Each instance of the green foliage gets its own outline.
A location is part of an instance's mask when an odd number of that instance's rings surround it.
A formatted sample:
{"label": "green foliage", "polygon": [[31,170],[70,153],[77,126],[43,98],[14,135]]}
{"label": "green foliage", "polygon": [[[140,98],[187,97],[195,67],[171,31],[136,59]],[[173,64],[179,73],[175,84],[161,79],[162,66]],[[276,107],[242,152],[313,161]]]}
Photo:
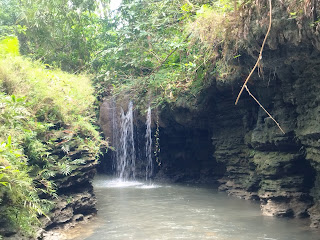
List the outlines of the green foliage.
{"label": "green foliage", "polygon": [[6,204],[4,209],[0,214],[1,218],[7,219],[10,224],[27,234],[32,235],[34,228],[39,225],[37,217],[40,214],[44,214],[48,211],[49,201],[38,198],[37,190],[34,185],[32,179],[28,174],[31,168],[31,167],[27,165],[27,161],[26,157],[23,153],[23,151],[15,146],[12,141],[11,136],[9,136],[6,142],[2,142],[0,148],[0,176],[1,180],[0,189],[0,208],[4,203]]}
{"label": "green foliage", "polygon": [[4,36],[14,36],[15,28],[14,28],[18,13],[18,6],[16,1],[8,0],[0,0],[0,39]]}
{"label": "green foliage", "polygon": [[[100,36],[104,39],[104,50],[100,52],[100,57],[93,62],[94,66],[98,66],[98,71],[100,71],[95,80],[96,86],[99,94],[104,95],[111,91],[110,86],[117,88],[115,93],[125,89],[136,88],[132,91],[138,91],[141,95],[146,89],[154,87],[155,92],[160,88],[166,88],[165,82],[171,83],[170,77],[177,78],[176,70],[182,67],[184,69],[185,57],[187,53],[187,35],[183,33],[182,24],[190,14],[191,12],[181,11],[182,1],[178,0],[170,1],[151,1],[137,0],[135,1],[124,1],[118,11],[118,15],[108,21],[105,27],[108,31],[104,36]],[[161,74],[157,74],[161,69],[167,69]]]}
{"label": "green foliage", "polygon": [[[202,1],[169,0],[159,1],[136,0],[132,1],[124,0],[119,9],[111,14],[107,14],[105,5],[108,1],[83,0],[79,1],[54,0],[44,1],[40,0],[32,1],[25,0],[17,2],[14,0],[19,12],[15,25],[21,44],[20,49],[23,54],[31,54],[34,58],[39,59],[51,65],[60,66],[69,71],[76,71],[83,70],[90,66],[91,71],[95,73],[94,81],[97,94],[101,97],[112,92],[116,94],[122,91],[130,91],[139,98],[146,97],[140,102],[153,102],[155,106],[174,101],[180,93],[194,95],[199,93],[210,67],[207,63],[217,55],[215,50],[223,41],[226,34],[226,27],[230,21],[235,2],[230,0]],[[51,109],[49,116],[43,115],[49,111],[44,106],[39,109],[39,114],[46,118],[62,118],[60,108]],[[49,98],[45,100],[49,102],[53,100]],[[193,87],[197,89],[189,92]],[[196,44],[199,40],[202,45]],[[8,6],[8,10],[13,9]]]}
{"label": "green foliage", "polygon": [[[201,94],[201,90],[208,85],[208,79],[225,80],[234,70],[232,64],[233,56],[239,56],[237,49],[245,40],[239,38],[239,21],[248,9],[264,11],[263,3],[256,5],[254,1],[248,0],[166,0],[160,1],[138,0],[123,0],[118,10],[112,13],[108,13],[108,5],[110,1],[78,0],[33,0],[1,0],[0,25],[4,27],[14,27],[14,33],[19,36],[21,53],[43,61],[51,66],[60,66],[64,69],[73,72],[89,70],[95,74],[94,81],[97,94],[100,98],[111,93],[118,94],[122,91],[131,93],[142,103],[153,102],[154,106],[162,105],[167,102],[174,102],[182,95],[188,95],[189,100]],[[288,17],[299,23],[307,16],[312,16],[313,6],[307,1],[284,1],[288,12]],[[38,114],[47,119],[64,118],[59,107],[47,109],[47,104],[38,109]],[[319,24],[318,19],[313,19],[309,24],[315,29]],[[49,97],[46,102],[53,101]],[[249,28],[243,25],[243,29]]]}
{"label": "green foliage", "polygon": [[145,104],[152,103],[153,107],[163,106],[169,102],[176,102],[180,96],[184,96],[188,101],[193,102],[195,98],[208,83],[208,75],[212,73],[212,60],[220,55],[219,50],[224,42],[226,35],[232,32],[229,27],[232,23],[232,13],[234,6],[234,1],[229,0],[219,1],[212,1],[209,5],[208,1],[184,1],[180,0],[168,1],[153,1],[138,0],[134,1],[124,1],[118,11],[118,15],[112,18],[105,27],[108,33],[102,36],[105,40],[104,50],[100,52],[101,56],[93,62],[100,72],[95,79],[95,84],[98,94],[105,95],[112,94],[121,96],[129,93],[141,109],[145,109]]}
{"label": "green foliage", "polygon": [[29,164],[43,167],[43,164],[44,166],[46,160],[50,154],[50,150],[47,144],[43,143],[39,137],[40,134],[37,131],[25,130],[23,142],[24,142],[24,153],[28,156],[28,160]]}
{"label": "green foliage", "polygon": [[18,97],[25,97],[27,102],[33,106],[31,113],[36,116],[38,120],[43,120],[54,123],[63,122],[70,124],[77,120],[79,114],[85,116],[89,114],[88,110],[94,101],[93,93],[93,89],[90,85],[90,80],[85,75],[69,75],[59,70],[46,69],[46,67],[38,63],[24,60],[22,57],[17,57],[13,58],[9,56],[8,57],[0,59],[0,83],[2,87],[2,90],[9,94],[13,94]]}
{"label": "green foliage", "polygon": [[[96,50],[98,45],[96,36],[99,29],[99,19],[95,12],[96,1],[90,0],[73,1],[59,0],[47,0],[49,1],[36,0],[32,1],[28,0],[9,0],[11,1],[2,0],[3,13],[0,12],[0,18],[6,19],[2,24],[14,28],[14,33],[18,34],[21,45],[20,49],[22,53],[30,55],[35,59],[40,59],[46,63],[64,69],[62,70],[73,71],[84,69]],[[7,12],[11,14],[3,14]],[[4,36],[9,34],[3,34]]]}
{"label": "green foliage", "polygon": [[203,5],[197,12],[195,20],[189,23],[187,27],[188,27],[188,31],[192,33],[195,39],[197,38],[208,47],[211,46],[215,47],[225,40],[226,36],[226,32],[229,25],[228,25],[231,18],[227,15],[225,11],[230,11],[228,5],[222,5],[222,7]]}

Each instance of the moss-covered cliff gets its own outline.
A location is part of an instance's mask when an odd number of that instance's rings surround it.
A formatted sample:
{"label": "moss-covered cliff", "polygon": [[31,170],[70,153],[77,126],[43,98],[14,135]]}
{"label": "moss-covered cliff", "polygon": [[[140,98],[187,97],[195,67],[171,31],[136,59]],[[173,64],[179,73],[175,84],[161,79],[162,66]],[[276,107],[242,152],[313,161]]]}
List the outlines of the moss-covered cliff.
{"label": "moss-covered cliff", "polygon": [[[298,217],[311,217],[311,226],[319,226],[319,161],[320,157],[319,146],[320,129],[319,116],[320,44],[318,23],[314,23],[314,18],[319,10],[319,6],[306,2],[294,4],[290,1],[278,2],[274,0],[272,29],[266,43],[259,70],[254,73],[248,84],[249,89],[280,124],[286,133],[281,133],[277,126],[245,91],[236,107],[234,103],[240,88],[251,67],[255,64],[267,27],[268,14],[267,1],[257,1],[257,3],[246,6],[241,10],[242,18],[240,36],[241,45],[238,50],[241,56],[229,62],[237,71],[229,72],[223,80],[213,76],[210,88],[204,89],[202,93],[205,100],[200,102],[198,96],[198,106],[190,111],[190,107],[181,105],[173,107],[173,112],[169,115],[163,112],[163,119],[170,118],[187,129],[201,128],[198,132],[207,131],[212,138],[213,149],[212,153],[215,164],[224,166],[225,171],[223,177],[219,179],[220,189],[241,197],[260,200],[263,213],[267,215]],[[189,154],[185,160],[170,158],[182,165],[184,161],[196,163],[196,159]],[[197,156],[201,155],[201,148],[193,147],[193,154]],[[190,145],[194,146],[195,138],[190,133]],[[199,171],[208,171],[205,166]],[[303,5],[305,12],[299,11]],[[214,165],[211,172],[214,176]],[[187,150],[183,147],[180,151]],[[204,120],[207,124],[201,124]]]}

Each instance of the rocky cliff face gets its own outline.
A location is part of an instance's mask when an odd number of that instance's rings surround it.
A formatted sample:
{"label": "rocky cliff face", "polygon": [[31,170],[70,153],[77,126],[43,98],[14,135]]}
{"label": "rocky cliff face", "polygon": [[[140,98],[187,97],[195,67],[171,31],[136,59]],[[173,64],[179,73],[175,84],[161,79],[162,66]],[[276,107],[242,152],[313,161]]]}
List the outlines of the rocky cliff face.
{"label": "rocky cliff face", "polygon": [[[312,226],[319,227],[319,204],[320,196],[319,192],[320,134],[320,109],[319,105],[320,95],[319,83],[320,79],[320,53],[316,48],[308,49],[297,46],[281,46],[279,50],[269,50],[265,52],[269,60],[264,62],[264,77],[255,76],[254,81],[248,85],[251,91],[271,113],[287,133],[283,135],[271,118],[245,93],[236,107],[234,102],[241,84],[240,80],[230,84],[214,82],[215,87],[198,109],[194,112],[189,109],[174,108],[170,114],[162,113],[162,122],[166,122],[163,126],[161,138],[162,158],[163,165],[158,176],[168,176],[177,181],[194,180],[206,181],[219,178],[219,189],[243,198],[261,201],[261,209],[265,215],[287,217],[310,217]],[[281,51],[287,52],[282,59],[278,59]],[[296,59],[287,63],[285,59]]]}
{"label": "rocky cliff face", "polygon": [[320,227],[320,84],[320,39],[319,26],[310,24],[310,20],[320,11],[319,6],[306,3],[304,16],[292,19],[288,13],[293,7],[289,1],[276,1],[273,11],[273,26],[264,51],[260,69],[254,73],[248,85],[251,92],[281,125],[285,132],[284,135],[275,124],[245,91],[236,107],[234,103],[238,93],[248,73],[256,61],[268,22],[267,8],[260,7],[267,1],[258,1],[261,6],[255,5],[243,10],[243,28],[240,32],[244,45],[239,51],[242,56],[233,62],[239,71],[230,74],[224,81],[218,80],[212,75],[211,87],[203,90],[199,97],[191,105],[181,101],[166,107],[160,113],[161,166],[158,170],[157,178],[169,178],[175,181],[218,181],[219,189],[240,197],[260,201],[263,214],[271,216],[287,217],[310,218],[312,227]]}
{"label": "rocky cliff face", "polygon": [[[283,19],[276,22],[274,30],[271,34],[268,46],[263,55],[263,71],[253,77],[252,81],[248,86],[257,98],[261,101],[262,105],[271,111],[273,115],[285,130],[286,134],[282,134],[270,117],[269,117],[249,99],[243,96],[239,106],[233,106],[234,96],[230,88],[222,85],[221,90],[217,91],[218,111],[222,116],[216,120],[221,124],[213,136],[215,149],[214,155],[217,161],[226,163],[226,175],[220,180],[221,184],[220,188],[232,194],[250,198],[260,199],[262,212],[267,215],[277,216],[300,217],[310,216],[312,226],[319,226],[319,152],[320,143],[319,138],[320,129],[319,116],[319,95],[320,66],[319,37],[318,30],[312,29],[308,26],[298,26],[294,28],[292,23],[285,23]],[[245,51],[240,66],[246,68],[252,60],[251,54]],[[239,89],[240,81],[233,82],[233,89]],[[229,119],[233,119],[232,124]],[[232,125],[238,127],[228,127]]]}
{"label": "rocky cliff face", "polygon": [[[92,181],[96,171],[97,162],[94,155],[85,150],[80,151],[74,151],[69,154],[70,159],[75,160],[81,158],[82,160],[82,164],[77,164],[68,175],[60,174],[55,175],[51,180],[56,184],[57,198],[53,199],[54,203],[54,207],[50,212],[47,217],[43,216],[40,220],[42,223],[42,229],[39,233],[39,239],[60,239],[61,237],[54,231],[61,229],[67,229],[75,225],[77,222],[86,221],[94,216],[97,211],[95,207],[96,202],[96,198],[93,190]],[[54,153],[59,155],[59,151]]]}
{"label": "rocky cliff face", "polygon": [[[265,215],[291,217],[311,217],[311,226],[316,227],[320,225],[319,219],[320,183],[319,179],[320,147],[320,84],[320,66],[319,29],[313,29],[309,26],[303,25],[303,19],[294,26],[294,21],[282,18],[276,19],[264,53],[260,72],[254,74],[248,86],[251,91],[280,124],[286,133],[283,135],[271,118],[244,92],[238,105],[234,105],[235,99],[248,71],[255,63],[254,53],[258,52],[264,35],[251,34],[248,40],[253,46],[242,49],[240,61],[234,64],[241,70],[237,74],[229,77],[237,80],[223,82],[214,80],[210,91],[205,92],[207,100],[200,103],[197,111],[174,109],[172,115],[179,115],[172,117],[165,113],[163,117],[175,120],[175,125],[182,125],[187,129],[179,130],[189,136],[178,142],[187,149],[176,147],[171,151],[166,149],[171,153],[179,150],[181,157],[185,154],[196,167],[185,165],[184,161],[167,153],[165,158],[174,159],[171,165],[188,166],[185,172],[197,170],[198,175],[191,175],[196,177],[201,176],[203,172],[208,172],[208,167],[200,163],[206,159],[202,154],[205,146],[205,152],[212,152],[211,164],[212,168],[219,166],[220,172],[224,175],[219,180],[219,189],[242,198],[260,200],[262,210]],[[194,137],[194,133],[206,132],[206,136],[201,139],[209,141],[212,136],[213,147],[209,148],[204,144],[196,145],[199,141]],[[203,115],[209,116],[205,124],[199,124]],[[274,14],[285,13],[279,5]],[[174,131],[170,131],[171,136],[178,136]],[[191,115],[193,120],[186,121]],[[213,176],[218,174],[211,170]],[[186,133],[193,129],[191,134]]]}

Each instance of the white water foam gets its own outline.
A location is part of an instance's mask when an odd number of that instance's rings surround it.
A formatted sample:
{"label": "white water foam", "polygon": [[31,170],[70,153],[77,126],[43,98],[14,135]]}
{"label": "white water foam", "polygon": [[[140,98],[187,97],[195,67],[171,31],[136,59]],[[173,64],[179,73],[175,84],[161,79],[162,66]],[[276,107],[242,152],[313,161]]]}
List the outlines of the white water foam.
{"label": "white water foam", "polygon": [[152,189],[161,187],[160,185],[150,184],[144,182],[134,181],[125,181],[119,178],[119,179],[106,180],[102,181],[103,180],[98,180],[94,182],[94,187],[97,188],[131,188],[148,189]]}
{"label": "white water foam", "polygon": [[160,185],[150,184],[145,184],[141,186],[137,186],[136,188],[145,189],[152,189],[162,187]]}

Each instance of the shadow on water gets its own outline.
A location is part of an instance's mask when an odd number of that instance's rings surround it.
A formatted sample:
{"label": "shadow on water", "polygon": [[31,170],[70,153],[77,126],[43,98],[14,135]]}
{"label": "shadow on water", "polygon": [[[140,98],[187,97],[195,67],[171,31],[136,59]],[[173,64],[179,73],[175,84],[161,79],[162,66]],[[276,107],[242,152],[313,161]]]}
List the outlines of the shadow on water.
{"label": "shadow on water", "polygon": [[278,240],[319,240],[319,232],[310,230],[307,223],[300,220],[279,219],[262,216],[259,208],[259,204],[231,197],[225,194],[204,186],[193,185],[150,183],[135,181],[122,181],[101,176],[97,176],[94,182],[94,186],[98,202],[98,216],[89,223],[79,225],[65,234],[65,239],[72,240],[125,240],[129,239],[138,240],[153,240],[186,239],[249,240],[259,239]]}

